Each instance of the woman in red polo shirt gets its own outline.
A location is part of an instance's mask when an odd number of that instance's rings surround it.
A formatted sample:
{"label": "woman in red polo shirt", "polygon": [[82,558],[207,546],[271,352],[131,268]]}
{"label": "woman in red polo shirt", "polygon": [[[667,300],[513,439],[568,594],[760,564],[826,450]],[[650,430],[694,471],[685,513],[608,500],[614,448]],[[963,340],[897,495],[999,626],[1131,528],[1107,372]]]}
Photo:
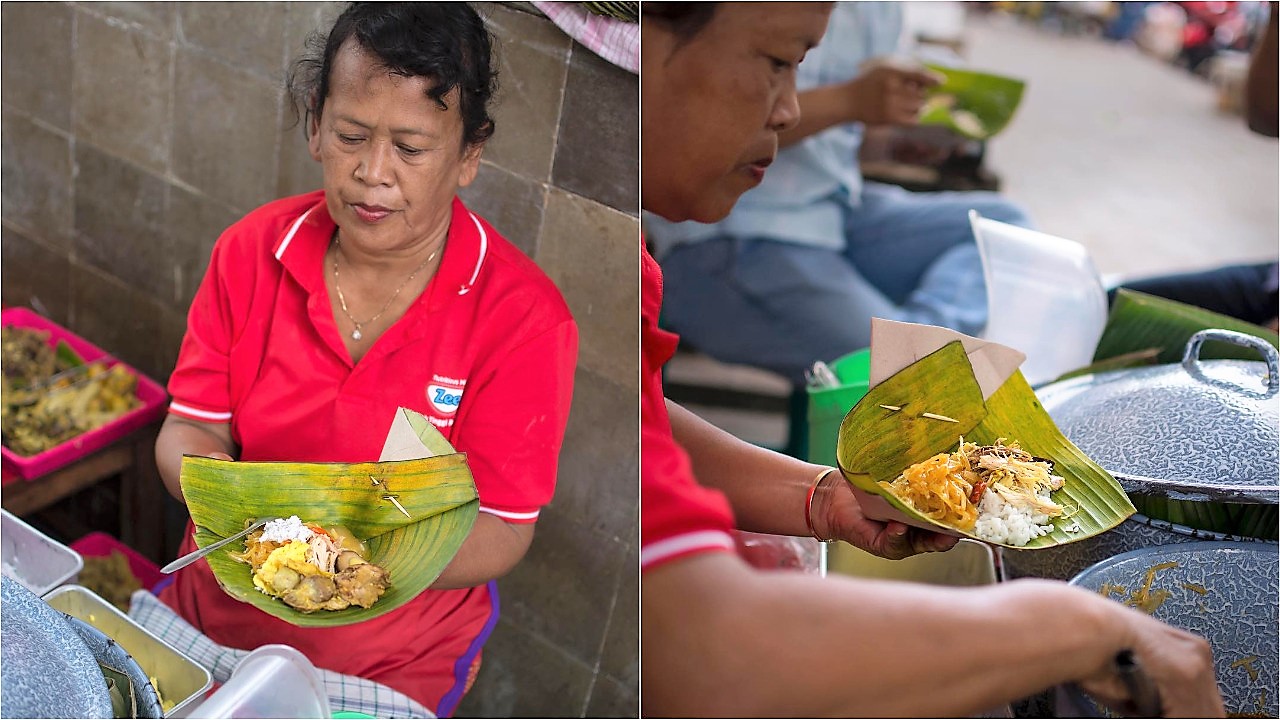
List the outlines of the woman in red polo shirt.
{"label": "woman in red polo shirt", "polygon": [[[400,609],[364,623],[335,629],[303,629],[270,617],[223,594],[204,561],[179,572],[160,598],[219,644],[246,649],[279,642],[301,649],[317,666],[382,682],[443,716],[451,715],[477,666],[480,648],[497,619],[496,578],[511,570],[528,549],[540,508],[551,499],[569,407],[577,348],[577,328],[557,289],[533,262],[457,199],[457,190],[473,181],[484,144],[495,128],[486,108],[493,89],[490,36],[476,13],[465,3],[356,4],[345,10],[313,55],[298,61],[289,88],[305,108],[310,154],[323,165],[324,190],[268,203],[229,228],[215,244],[208,271],[190,309],[187,332],[168,388],[174,400],[156,446],[157,462],[169,492],[181,499],[179,471],[183,453],[243,460],[376,461],[398,406],[423,413],[468,459],[479,493],[481,515],[455,558],[431,588]],[[195,549],[189,536],[180,552]]]}
{"label": "woman in red polo shirt", "polygon": [[[918,717],[971,715],[1071,680],[1120,708],[1129,695],[1112,665],[1118,650],[1131,649],[1160,691],[1165,715],[1222,716],[1208,643],[1100,596],[1059,582],[1024,580],[984,588],[966,589],[754,570],[733,553],[731,529],[843,539],[889,558],[949,547],[956,540],[865,518],[839,472],[741,442],[662,396],[661,367],[675,349],[675,337],[657,327],[662,292],[660,269],[642,249],[641,649],[642,702],[646,715],[730,717]],[[795,67],[824,33],[830,3],[645,3],[642,7],[642,207],[671,221],[723,219],[739,196],[760,181],[776,150],[778,135],[797,126],[806,98],[796,95]]]}

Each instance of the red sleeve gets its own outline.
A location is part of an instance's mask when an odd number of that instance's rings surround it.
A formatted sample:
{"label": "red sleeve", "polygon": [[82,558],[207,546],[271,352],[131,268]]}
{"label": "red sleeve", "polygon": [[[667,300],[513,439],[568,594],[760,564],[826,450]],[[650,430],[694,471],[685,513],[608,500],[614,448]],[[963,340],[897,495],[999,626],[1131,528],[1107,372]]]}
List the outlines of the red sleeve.
{"label": "red sleeve", "polygon": [[228,230],[215,245],[208,269],[194,298],[188,314],[187,328],[176,365],[167,386],[172,399],[169,412],[183,417],[208,422],[229,423],[232,415],[229,385],[230,371],[229,357],[232,339],[232,313],[230,305],[230,291],[225,282],[224,268],[227,252],[225,241],[232,230]]}
{"label": "red sleeve", "polygon": [[721,493],[702,487],[694,480],[687,455],[675,442],[669,431],[663,432],[646,418],[642,420],[641,525],[641,569],[648,570],[666,562],[697,553],[716,551],[734,551],[733,518],[727,501]]}
{"label": "red sleeve", "polygon": [[554,491],[560,452],[569,415],[578,347],[577,326],[565,311],[565,319],[511,350],[501,361],[500,367],[477,387],[467,387],[465,394],[465,417],[458,420],[454,443],[459,451],[466,452],[479,494],[480,509],[514,523],[530,523],[536,521],[541,507],[550,501]]}
{"label": "red sleeve", "polygon": [[647,570],[672,560],[703,552],[734,551],[734,540],[731,534],[734,524],[731,508],[722,493],[700,486],[694,477],[688,456],[673,437],[661,383],[661,367],[674,353],[677,337],[656,327],[661,300],[661,277],[659,267],[642,248],[641,379],[642,390],[641,475],[641,568]]}

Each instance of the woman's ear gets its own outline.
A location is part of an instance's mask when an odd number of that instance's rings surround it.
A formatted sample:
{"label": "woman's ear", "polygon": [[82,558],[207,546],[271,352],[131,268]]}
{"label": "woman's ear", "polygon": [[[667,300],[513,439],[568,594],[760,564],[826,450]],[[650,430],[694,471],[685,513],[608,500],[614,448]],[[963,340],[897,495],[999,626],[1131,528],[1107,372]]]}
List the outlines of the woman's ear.
{"label": "woman's ear", "polygon": [[473,181],[478,171],[478,167],[484,146],[484,142],[471,144],[466,146],[463,152],[463,158],[458,181],[459,187],[466,187]]}
{"label": "woman's ear", "polygon": [[314,161],[321,162],[320,149],[320,130],[319,126],[320,120],[318,114],[308,112],[306,122],[308,145],[309,152]]}

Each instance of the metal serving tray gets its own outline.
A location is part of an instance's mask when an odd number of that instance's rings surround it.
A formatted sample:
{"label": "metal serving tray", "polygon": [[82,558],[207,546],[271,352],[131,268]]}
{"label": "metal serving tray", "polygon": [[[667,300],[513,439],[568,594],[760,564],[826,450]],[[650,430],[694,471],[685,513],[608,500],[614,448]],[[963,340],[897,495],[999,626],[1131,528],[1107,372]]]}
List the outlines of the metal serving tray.
{"label": "metal serving tray", "polygon": [[49,605],[62,612],[85,621],[113,639],[126,650],[153,681],[166,704],[171,701],[176,704],[165,712],[165,717],[185,718],[188,712],[202,701],[212,684],[212,676],[208,670],[130,618],[97,594],[80,585],[63,585],[44,598]]}

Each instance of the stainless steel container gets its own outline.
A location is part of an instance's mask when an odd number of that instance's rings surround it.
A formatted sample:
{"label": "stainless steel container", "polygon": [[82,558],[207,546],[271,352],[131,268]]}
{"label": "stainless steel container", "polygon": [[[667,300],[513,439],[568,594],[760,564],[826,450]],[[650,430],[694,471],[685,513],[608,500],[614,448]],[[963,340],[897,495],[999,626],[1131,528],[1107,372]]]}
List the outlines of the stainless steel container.
{"label": "stainless steel container", "polygon": [[[1252,336],[1221,330],[1204,330],[1190,338],[1181,363],[1089,375],[1048,385],[1037,390],[1037,397],[1068,439],[1118,479],[1140,512],[1110,532],[1056,548],[1030,551],[1006,550],[1001,554],[1007,577],[1037,576],[1069,579],[1091,565],[1119,553],[1155,545],[1209,540],[1272,541],[1276,536],[1276,508],[1280,495],[1280,363],[1274,347]],[[1227,342],[1255,349],[1266,361],[1199,360],[1200,347],[1207,341]]]}
{"label": "stainless steel container", "polygon": [[[1212,647],[1215,672],[1228,717],[1280,717],[1276,689],[1280,681],[1280,605],[1276,604],[1280,586],[1280,547],[1261,543],[1201,542],[1145,548],[1113,557],[1092,566],[1072,579],[1071,584],[1096,592],[1103,592],[1118,602],[1135,605],[1165,623],[1203,637]],[[1100,717],[1102,709],[1075,687],[1059,687],[1056,692],[1059,710],[1055,717]]]}
{"label": "stainless steel container", "polygon": [[13,579],[37,596],[43,596],[55,588],[68,582],[73,582],[83,567],[83,560],[79,553],[45,535],[6,510],[0,509],[0,558],[4,575]]}
{"label": "stainless steel container", "polygon": [[208,670],[137,623],[104,599],[86,588],[78,585],[64,585],[43,598],[53,608],[86,622],[113,639],[127,651],[150,678],[167,706],[165,717],[186,717],[189,711],[203,700],[205,693],[212,685],[212,676]]}

